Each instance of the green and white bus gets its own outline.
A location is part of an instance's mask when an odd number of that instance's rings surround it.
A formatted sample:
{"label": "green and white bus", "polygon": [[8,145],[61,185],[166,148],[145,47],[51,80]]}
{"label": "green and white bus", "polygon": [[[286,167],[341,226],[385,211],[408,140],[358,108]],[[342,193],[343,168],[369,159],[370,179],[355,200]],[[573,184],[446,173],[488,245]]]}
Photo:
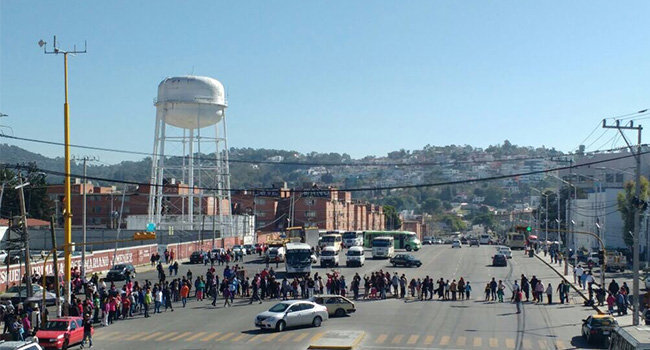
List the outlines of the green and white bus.
{"label": "green and white bus", "polygon": [[364,243],[364,247],[368,248],[372,248],[372,244],[373,238],[378,237],[394,237],[394,249],[405,249],[408,251],[415,251],[419,250],[422,246],[421,241],[417,238],[417,234],[415,232],[407,231],[363,231]]}

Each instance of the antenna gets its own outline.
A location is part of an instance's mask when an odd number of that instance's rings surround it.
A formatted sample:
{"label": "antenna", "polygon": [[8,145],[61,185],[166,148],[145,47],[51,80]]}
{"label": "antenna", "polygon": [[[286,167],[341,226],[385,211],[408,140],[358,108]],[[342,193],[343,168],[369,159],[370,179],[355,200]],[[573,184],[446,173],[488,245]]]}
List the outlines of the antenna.
{"label": "antenna", "polygon": [[73,45],[73,50],[71,51],[65,51],[60,49],[57,45],[56,39],[56,35],[54,35],[53,38],[53,50],[51,51],[47,51],[47,42],[43,40],[39,40],[38,45],[44,49],[44,53],[47,54],[60,54],[58,53],[67,54],[78,54],[87,53],[87,43],[88,42],[84,41],[84,49],[83,51],[79,51],[76,49],[76,45]]}

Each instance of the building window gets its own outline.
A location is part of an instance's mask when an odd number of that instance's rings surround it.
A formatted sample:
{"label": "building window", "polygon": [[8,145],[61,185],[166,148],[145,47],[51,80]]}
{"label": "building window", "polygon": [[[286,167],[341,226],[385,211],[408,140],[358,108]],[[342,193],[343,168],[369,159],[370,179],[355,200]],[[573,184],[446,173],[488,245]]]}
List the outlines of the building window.
{"label": "building window", "polygon": [[264,211],[255,211],[255,216],[260,217],[266,217],[266,212]]}
{"label": "building window", "polygon": [[305,217],[310,218],[315,218],[316,216],[316,211],[305,211]]}
{"label": "building window", "polygon": [[96,206],[95,205],[94,210],[93,212],[98,214],[102,212],[101,211],[102,207],[100,206]]}
{"label": "building window", "polygon": [[616,182],[619,183],[623,183],[624,181],[624,174],[616,174]]}
{"label": "building window", "polygon": [[614,182],[614,174],[606,174],[606,182],[610,183]]}
{"label": "building window", "polygon": [[316,204],[316,200],[312,198],[306,198],[305,200],[304,198],[304,203],[309,206],[311,206]]}
{"label": "building window", "polygon": [[258,205],[265,205],[266,203],[266,199],[262,198],[255,198],[254,203]]}

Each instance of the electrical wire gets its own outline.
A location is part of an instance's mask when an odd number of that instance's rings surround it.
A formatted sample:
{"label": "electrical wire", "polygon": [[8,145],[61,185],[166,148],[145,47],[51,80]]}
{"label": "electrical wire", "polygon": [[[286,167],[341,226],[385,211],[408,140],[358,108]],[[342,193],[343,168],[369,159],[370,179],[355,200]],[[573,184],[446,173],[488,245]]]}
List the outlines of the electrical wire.
{"label": "electrical wire", "polygon": [[[410,184],[361,188],[347,188],[337,189],[337,191],[358,192],[402,189],[425,188],[464,184],[507,179],[540,174],[583,167],[588,167],[592,165],[605,163],[637,156],[635,154],[626,154],[608,159],[591,161],[576,165],[558,167],[512,174],[498,175],[489,177],[459,180],[434,183]],[[141,182],[114,179],[92,176],[86,176],[75,174],[68,174],[72,177],[84,179],[83,181],[92,180],[131,185],[142,186],[165,187],[170,188],[175,185],[166,184],[162,185],[145,183]],[[38,168],[28,165],[0,163],[0,168],[4,167],[19,170],[26,170],[39,171],[47,174],[59,176],[67,176],[64,172]],[[196,190],[215,191],[221,190],[222,191],[237,192],[249,190],[244,188],[234,188],[224,189],[205,187],[195,187]],[[324,191],[329,189],[315,188],[317,189],[299,189],[301,190],[290,189],[289,192],[310,193]],[[639,155],[649,154],[650,150],[639,152]]]}
{"label": "electrical wire", "polygon": [[594,128],[588,135],[584,140],[579,143],[578,144],[575,148],[578,149],[579,146],[584,144],[596,131],[597,130],[601,127],[601,123],[599,121]]}
{"label": "electrical wire", "polygon": [[[281,161],[281,162],[262,160],[246,160],[229,158],[227,163],[258,164],[263,164],[281,166],[304,166],[313,167],[317,166],[328,167],[408,167],[449,166],[467,164],[483,164],[513,162],[531,160],[553,160],[554,156],[531,156],[527,157],[520,157],[486,160],[467,160],[432,162],[365,162],[343,163],[311,162],[303,162]],[[150,157],[154,155],[162,157],[162,154],[156,154],[138,151],[134,151],[100,147],[83,145],[71,144],[70,147],[100,151],[146,156]],[[0,138],[5,138],[28,142],[60,146],[65,146],[65,143],[5,135],[0,135]],[[166,159],[191,159],[199,161],[206,161],[215,162],[215,158],[195,156],[173,156],[167,155]],[[588,153],[600,153],[613,152],[619,150],[617,147],[613,149],[603,149],[595,150]],[[602,137],[601,135],[596,141]],[[221,162],[226,162],[222,159]],[[566,155],[572,155],[571,153]]]}

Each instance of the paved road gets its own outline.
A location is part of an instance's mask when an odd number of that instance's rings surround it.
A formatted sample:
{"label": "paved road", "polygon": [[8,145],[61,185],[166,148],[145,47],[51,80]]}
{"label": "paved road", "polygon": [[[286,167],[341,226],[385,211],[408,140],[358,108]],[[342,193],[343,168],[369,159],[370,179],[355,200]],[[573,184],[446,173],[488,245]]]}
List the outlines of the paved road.
{"label": "paved road", "polygon": [[[421,251],[413,253],[425,263],[421,268],[393,268],[384,260],[367,260],[366,266],[359,268],[339,268],[349,281],[356,271],[361,275],[381,269],[406,273],[408,278],[430,275],[435,278],[456,279],[463,277],[471,282],[474,291],[470,301],[453,301],[378,300],[357,302],[357,313],[348,317],[329,319],[319,328],[307,328],[291,329],[283,333],[262,332],[253,327],[253,320],[256,314],[269,308],[275,302],[267,301],[260,305],[240,300],[232,308],[213,307],[207,302],[190,301],[185,309],[177,305],[175,311],[156,315],[149,319],[137,318],[117,322],[110,326],[96,329],[95,344],[97,349],[121,349],[125,348],[152,349],[164,348],[187,349],[247,349],[263,347],[267,349],[306,349],[311,342],[326,336],[326,331],[341,330],[357,330],[365,332],[359,349],[508,349],[563,349],[582,348],[586,345],[579,336],[581,320],[594,312],[591,308],[582,307],[581,299],[575,293],[571,304],[537,305],[525,302],[522,314],[517,315],[514,304],[483,301],[482,290],[491,277],[507,281],[508,286],[523,273],[529,276],[535,275],[546,284],[550,282],[555,287],[560,280],[558,275],[537,259],[525,257],[517,250],[508,267],[489,267],[494,248],[489,246],[455,249],[445,246],[425,246]],[[195,275],[206,271],[202,265],[183,265],[180,272],[184,274],[189,266]],[[244,264],[249,271],[260,269],[265,265],[252,262]],[[138,279],[155,279],[155,272],[138,273]],[[322,274],[326,271],[318,267],[314,269]]]}

